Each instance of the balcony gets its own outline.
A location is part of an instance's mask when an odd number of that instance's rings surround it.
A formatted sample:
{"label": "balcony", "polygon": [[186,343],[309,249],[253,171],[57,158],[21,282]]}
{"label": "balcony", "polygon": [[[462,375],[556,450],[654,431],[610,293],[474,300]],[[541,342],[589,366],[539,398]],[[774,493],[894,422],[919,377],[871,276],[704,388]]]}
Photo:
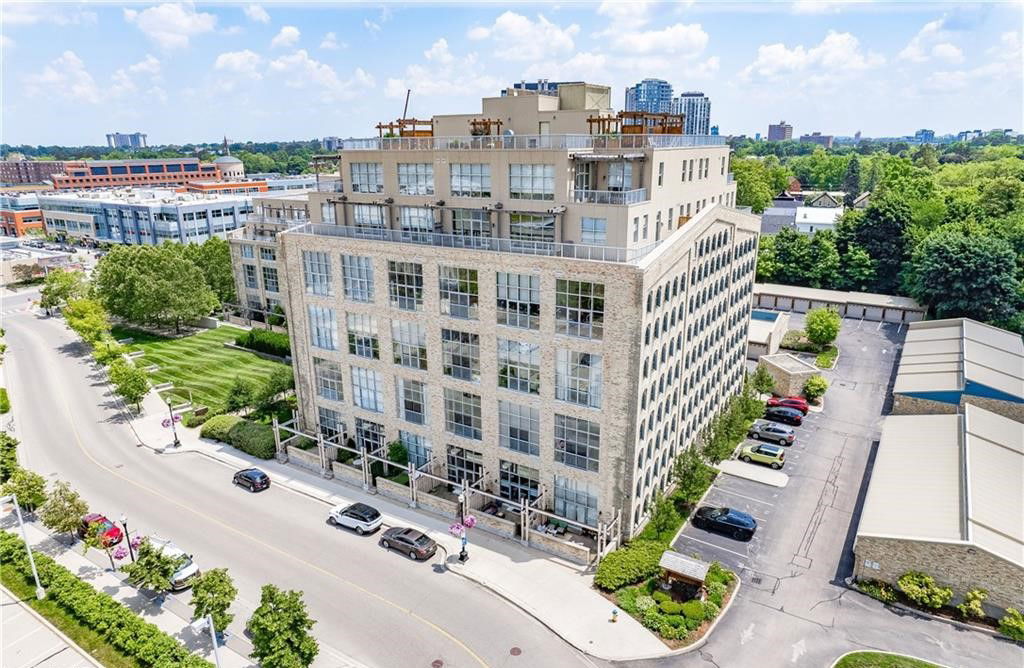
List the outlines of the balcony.
{"label": "balcony", "polygon": [[635,204],[648,201],[648,192],[646,188],[621,191],[593,190],[585,190],[577,189],[573,191],[573,201],[577,203],[586,203],[612,205],[624,205]]}
{"label": "balcony", "polygon": [[413,150],[431,151],[438,150],[462,150],[473,151],[496,150],[531,150],[645,149],[685,148],[726,145],[725,137],[708,135],[654,135],[650,134],[618,135],[553,134],[549,135],[503,135],[440,137],[379,137],[346,139],[342,143],[342,151]]}
{"label": "balcony", "polygon": [[629,248],[563,243],[526,241],[504,238],[469,236],[426,232],[309,223],[290,228],[282,233],[289,235],[306,235],[354,239],[368,241],[408,244],[522,255],[538,255],[583,260],[632,264],[637,262],[657,247],[660,242],[656,242],[640,248]]}

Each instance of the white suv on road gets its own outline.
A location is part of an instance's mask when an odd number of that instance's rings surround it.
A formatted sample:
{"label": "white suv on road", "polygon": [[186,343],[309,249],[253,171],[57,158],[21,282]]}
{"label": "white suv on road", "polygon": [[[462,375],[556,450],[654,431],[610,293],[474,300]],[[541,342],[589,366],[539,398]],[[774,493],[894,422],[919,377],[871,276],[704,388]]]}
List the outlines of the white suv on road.
{"label": "white suv on road", "polygon": [[153,535],[147,540],[164,555],[174,558],[185,557],[183,565],[171,576],[171,591],[180,591],[190,586],[192,579],[199,576],[200,571],[193,559],[193,555],[188,554],[168,540]]}
{"label": "white suv on road", "polygon": [[357,503],[350,505],[340,505],[330,508],[327,522],[332,525],[339,525],[353,530],[360,535],[375,531],[382,525],[382,517],[379,511],[368,505],[361,503]]}

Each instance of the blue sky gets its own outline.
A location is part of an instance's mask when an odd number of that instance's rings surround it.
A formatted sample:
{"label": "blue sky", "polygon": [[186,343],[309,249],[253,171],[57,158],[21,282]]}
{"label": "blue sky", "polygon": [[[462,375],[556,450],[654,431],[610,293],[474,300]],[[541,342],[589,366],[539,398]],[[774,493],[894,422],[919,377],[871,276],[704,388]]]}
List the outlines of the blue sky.
{"label": "blue sky", "polygon": [[668,79],[678,91],[700,89],[712,98],[712,121],[724,134],[766,132],[767,123],[787,119],[798,134],[818,130],[832,134],[902,135],[924,126],[942,133],[965,129],[1022,128],[1022,3],[807,2],[564,3],[378,4],[312,3],[4,3],[0,29],[3,66],[0,141],[13,144],[102,144],[107,131],[145,131],[153,144],[195,141],[305,139],[327,135],[371,136],[375,123],[400,116],[407,87],[412,89],[410,116],[478,111],[480,99],[519,79],[580,79],[612,86],[615,107],[622,107],[625,86],[647,76]]}

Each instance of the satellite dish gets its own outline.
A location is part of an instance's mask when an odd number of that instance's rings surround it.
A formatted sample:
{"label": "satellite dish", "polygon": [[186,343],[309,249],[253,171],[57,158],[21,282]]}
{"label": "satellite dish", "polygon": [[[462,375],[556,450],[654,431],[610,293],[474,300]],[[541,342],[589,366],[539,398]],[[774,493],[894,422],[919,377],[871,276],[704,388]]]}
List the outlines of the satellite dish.
{"label": "satellite dish", "polygon": [[515,134],[513,130],[508,128],[507,128],[501,133],[505,136],[512,136]]}

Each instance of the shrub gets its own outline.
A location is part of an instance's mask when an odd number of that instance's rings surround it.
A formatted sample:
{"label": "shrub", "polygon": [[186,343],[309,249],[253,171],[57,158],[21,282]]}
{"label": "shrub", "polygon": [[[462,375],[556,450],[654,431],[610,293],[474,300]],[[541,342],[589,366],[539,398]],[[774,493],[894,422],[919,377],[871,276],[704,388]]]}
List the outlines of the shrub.
{"label": "shrub", "polygon": [[700,627],[703,622],[703,618],[695,618],[685,617],[684,622],[686,629],[691,632],[696,630]]}
{"label": "shrub", "polygon": [[242,420],[240,417],[231,415],[217,415],[209,418],[202,426],[200,433],[201,437],[219,441],[229,443],[229,430]]}
{"label": "shrub", "polygon": [[704,605],[700,600],[696,600],[685,601],[681,606],[681,612],[686,618],[691,619],[704,620]]}
{"label": "shrub", "polygon": [[764,394],[773,392],[775,383],[774,379],[763,364],[759,364],[751,378],[751,382],[754,389],[758,392]]}
{"label": "shrub", "polygon": [[983,601],[988,597],[988,592],[983,589],[972,589],[965,594],[965,598],[963,602],[956,606],[961,615],[966,618],[981,618],[986,617],[982,605]]}
{"label": "shrub", "polygon": [[[213,667],[208,662],[192,654],[176,640],[108,595],[96,590],[88,583],[44,554],[34,551],[34,557],[40,580],[46,589],[47,599],[85,627],[91,629],[103,640],[125,655],[136,660],[140,666],[176,666],[182,668]],[[26,577],[31,577],[31,570],[26,556],[24,543],[18,538],[6,532],[0,532],[0,561]]]}
{"label": "shrub", "polygon": [[653,592],[652,596],[656,602],[660,603],[667,602],[672,600],[670,596],[663,591],[658,591]]}
{"label": "shrub", "polygon": [[642,624],[648,628],[656,631],[662,626],[667,624],[664,616],[657,607],[653,607],[646,610],[642,613]]}
{"label": "shrub", "polygon": [[11,407],[7,389],[0,387],[0,414],[5,414],[9,412]]}
{"label": "shrub", "polygon": [[635,587],[627,587],[616,592],[616,599],[619,607],[626,612],[634,615],[637,611],[637,600],[640,594],[640,590]]}
{"label": "shrub", "polygon": [[811,342],[802,340],[806,335],[805,331],[801,330],[789,330],[783,337],[780,343],[780,348],[798,351],[799,352],[818,352],[818,346]]}
{"label": "shrub", "polygon": [[656,607],[656,602],[651,596],[638,596],[635,601],[635,605],[637,612],[642,614],[651,609]]}
{"label": "shrub", "polygon": [[670,626],[677,628],[685,627],[685,619],[682,615],[676,614],[667,615],[665,619]]}
{"label": "shrub", "polygon": [[857,586],[859,590],[875,599],[887,604],[895,602],[897,599],[896,591],[888,584],[883,582],[871,580],[857,581]]}
{"label": "shrub", "polygon": [[667,615],[679,615],[682,611],[682,605],[674,601],[669,600],[665,601],[659,602],[659,609]]}
{"label": "shrub", "polygon": [[934,609],[938,609],[948,604],[954,595],[951,589],[937,585],[933,577],[919,571],[909,571],[899,578],[898,585],[900,589],[910,601],[922,607]]}
{"label": "shrub", "polygon": [[706,601],[703,603],[704,611],[704,620],[710,621],[714,619],[719,614],[720,610],[720,606],[710,601]]}
{"label": "shrub", "polygon": [[808,340],[815,344],[820,348],[832,343],[838,335],[841,323],[841,319],[838,312],[832,309],[819,308],[810,310],[806,315],[805,322],[806,331]]}
{"label": "shrub", "polygon": [[828,387],[828,383],[821,375],[816,375],[809,378],[805,383],[803,390],[804,396],[811,402],[815,402],[824,395]]}
{"label": "shrub", "polygon": [[276,448],[272,426],[260,424],[245,420],[240,420],[228,430],[228,443],[248,454],[263,459],[270,459],[275,456]]}
{"label": "shrub", "polygon": [[1014,608],[1006,608],[1006,614],[999,620],[999,631],[1005,636],[1019,642],[1024,642],[1024,615],[1018,610]]}
{"label": "shrub", "polygon": [[815,361],[816,366],[823,369],[830,369],[834,367],[839,350],[833,345],[829,345],[826,350],[818,354]]}
{"label": "shrub", "polygon": [[722,567],[718,561],[712,563],[705,578],[705,583],[709,585],[715,583],[719,583],[724,586],[730,584],[735,578],[734,574],[730,571]]}
{"label": "shrub", "polygon": [[650,541],[634,541],[625,547],[614,551],[604,557],[598,565],[594,580],[595,584],[600,588],[611,591],[639,582],[658,573],[659,569],[658,563],[666,547],[661,543]]}
{"label": "shrub", "polygon": [[290,355],[290,342],[289,335],[261,329],[252,329],[245,333],[237,335],[235,342],[236,345],[279,357],[286,357]]}
{"label": "shrub", "polygon": [[208,410],[201,415],[197,414],[193,411],[184,414],[182,418],[182,422],[184,426],[190,428],[199,427],[205,424],[210,418],[216,416],[215,412],[211,410]]}
{"label": "shrub", "polygon": [[725,594],[727,590],[726,585],[720,582],[712,582],[707,587],[708,594],[706,599],[710,602],[720,607],[723,603]]}
{"label": "shrub", "polygon": [[5,483],[13,474],[18,467],[17,456],[16,452],[19,441],[5,432],[0,432],[0,483]]}

